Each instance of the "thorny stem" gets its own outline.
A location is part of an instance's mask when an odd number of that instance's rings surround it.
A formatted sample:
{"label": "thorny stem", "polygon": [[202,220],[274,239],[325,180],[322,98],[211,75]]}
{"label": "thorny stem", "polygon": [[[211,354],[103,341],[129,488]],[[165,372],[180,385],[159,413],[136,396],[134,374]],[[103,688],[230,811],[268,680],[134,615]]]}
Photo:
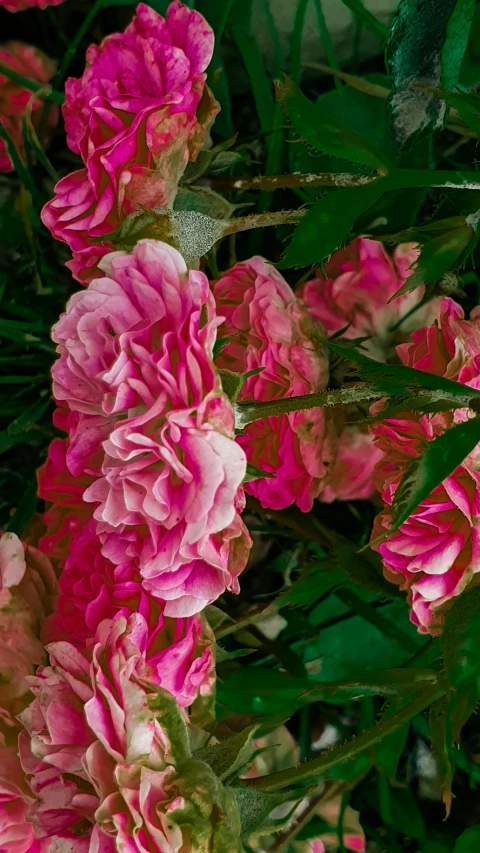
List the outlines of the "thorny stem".
{"label": "thorny stem", "polygon": [[274,846],[270,848],[271,853],[284,853],[300,831],[315,814],[318,807],[324,805],[332,800],[354,788],[365,774],[346,781],[328,783],[323,789],[321,793],[313,795],[305,804],[305,808],[292,820],[286,828],[276,836]]}
{"label": "thorny stem", "polygon": [[264,402],[246,401],[235,404],[236,416],[236,429],[242,429],[248,424],[261,419],[287,413],[321,407],[328,407],[380,399],[385,396],[385,392],[378,389],[363,385],[352,388],[342,388],[330,391]]}
{"label": "thorny stem", "polygon": [[273,614],[277,612],[277,608],[275,604],[271,604],[253,613],[248,614],[244,617],[237,620],[224,627],[219,628],[215,633],[216,639],[218,641],[231,634],[248,627],[258,621],[262,621],[265,617]]}
{"label": "thorny stem", "polygon": [[[267,176],[256,176],[208,178],[208,185],[217,190],[252,190],[273,191],[277,189],[291,189],[303,187],[333,187],[342,188],[368,185],[384,181],[386,191],[409,188],[447,187],[480,190],[480,172],[469,171],[406,169],[394,169],[388,174],[383,176],[378,174],[362,175],[343,173],[319,173]],[[299,211],[292,211],[292,216],[295,212],[299,215]]]}
{"label": "thorny stem", "polygon": [[277,189],[284,189],[304,187],[336,187],[341,188],[359,186],[375,183],[380,179],[378,175],[360,175],[345,173],[312,173],[304,174],[295,173],[286,175],[245,177],[229,177],[209,178],[208,182],[210,186],[216,190],[250,190],[273,191]]}
{"label": "thorny stem", "polygon": [[296,767],[257,778],[242,781],[242,785],[248,787],[267,792],[274,792],[300,783],[314,780],[335,766],[357,756],[387,736],[403,726],[423,711],[446,692],[445,685],[438,683],[430,686],[419,694],[410,702],[391,716],[382,720],[369,730],[339,746],[334,748],[319,756]]}
{"label": "thorny stem", "polygon": [[223,232],[223,236],[237,233],[259,227],[277,226],[283,224],[298,223],[308,210],[300,208],[301,209],[280,211],[269,213],[252,214],[235,218],[225,223],[225,228]]}
{"label": "thorny stem", "polygon": [[[385,390],[366,385],[335,389],[335,390],[263,402],[251,401],[238,402],[234,404],[236,430],[240,431],[252,422],[293,412],[319,408],[332,407],[349,404],[377,400],[387,397],[399,397],[397,392],[390,394]],[[475,413],[479,411],[479,400],[470,396],[466,387],[464,395],[452,395],[442,390],[412,387],[413,396],[421,395],[422,399],[437,404],[441,403],[445,410],[463,408],[471,408]]]}

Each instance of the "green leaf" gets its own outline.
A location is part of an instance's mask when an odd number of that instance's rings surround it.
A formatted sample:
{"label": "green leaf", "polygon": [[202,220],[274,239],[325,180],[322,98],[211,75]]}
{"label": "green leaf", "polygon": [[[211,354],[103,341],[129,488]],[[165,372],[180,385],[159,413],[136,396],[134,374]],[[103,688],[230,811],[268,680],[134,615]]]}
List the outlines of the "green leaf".
{"label": "green leaf", "polygon": [[480,397],[480,391],[442,377],[402,365],[386,365],[375,361],[356,349],[348,343],[331,339],[324,341],[325,345],[357,366],[362,377],[374,383],[388,394],[412,396],[411,407],[415,409],[415,400],[412,394],[412,389],[427,389],[440,392],[451,398],[458,397],[461,406],[467,406],[470,398]]}
{"label": "green leaf", "polygon": [[313,686],[307,678],[295,678],[279,670],[256,667],[249,667],[236,670],[228,675],[223,682],[217,685],[217,700],[236,713],[252,715],[265,715],[279,712],[284,713],[288,716],[297,709],[296,700]]}
{"label": "green leaf", "polygon": [[17,435],[23,433],[31,429],[38,421],[46,411],[50,404],[50,399],[48,395],[36,401],[30,406],[25,409],[17,418],[8,425],[7,430],[10,435]]}
{"label": "green leaf", "polygon": [[[451,608],[447,612],[441,639],[445,675],[454,689],[449,701],[449,711],[453,735],[458,742],[462,727],[475,709],[478,698],[478,679],[480,675],[480,620],[478,616],[480,609],[480,587],[470,587],[454,598]],[[470,579],[467,574],[466,583]]]}
{"label": "green leaf", "polygon": [[333,590],[348,578],[346,572],[339,568],[328,570],[323,562],[312,566],[308,566],[301,576],[294,582],[290,588],[277,599],[277,606],[282,607],[290,605],[310,608],[314,604],[327,593]]}
{"label": "green leaf", "polygon": [[426,449],[420,457],[412,462],[409,468],[402,477],[396,490],[392,506],[393,524],[389,531],[388,535],[399,529],[403,524],[428,495],[449,476],[453,473],[480,441],[480,414],[475,417],[452,427],[441,435],[428,442]]}
{"label": "green leaf", "polygon": [[321,263],[346,241],[358,217],[374,205],[383,194],[387,187],[380,179],[378,182],[364,186],[330,191],[320,198],[301,221],[295,230],[293,237],[278,267],[282,269],[292,267],[299,268],[314,264]]}
{"label": "green leaf", "polygon": [[407,278],[403,286],[393,295],[389,301],[393,300],[404,293],[415,290],[419,286],[432,282],[436,282],[444,276],[446,272],[456,269],[462,265],[468,256],[475,248],[478,242],[478,237],[468,221],[464,220],[463,224],[451,231],[433,238],[422,249],[412,274]]}
{"label": "green leaf", "polygon": [[[234,793],[240,817],[242,838],[247,838],[252,835],[262,834],[262,825],[273,810],[284,802],[298,800],[305,792],[288,791],[274,794],[267,794],[247,788],[238,787],[231,789]],[[282,828],[277,825],[277,829]]]}
{"label": "green leaf", "polygon": [[437,97],[441,98],[456,109],[463,121],[476,133],[480,134],[480,99],[476,94],[472,94],[460,92],[448,92],[441,89],[430,89]]}
{"label": "green leaf", "polygon": [[[410,728],[410,724],[407,724],[381,740],[374,748],[374,758],[376,766],[391,779],[395,779],[399,761],[405,748]],[[390,716],[409,701],[409,695],[397,697],[392,699],[383,718]],[[408,670],[399,670],[407,675]]]}
{"label": "green leaf", "polygon": [[480,824],[469,828],[457,839],[453,853],[476,853],[476,850],[480,848]]}
{"label": "green leaf", "polygon": [[229,776],[242,770],[252,757],[255,747],[252,741],[258,730],[259,726],[252,726],[217,744],[203,748],[194,753],[193,758],[201,760],[208,764],[222,782]]}
{"label": "green leaf", "polygon": [[256,110],[258,115],[261,131],[266,132],[272,130],[275,104],[271,80],[265,70],[262,56],[259,49],[251,26],[252,0],[245,0],[236,4],[230,16],[229,27],[243,62],[249,78]]}
{"label": "green leaf", "polygon": [[413,141],[442,127],[445,114],[445,105],[431,92],[425,90],[425,86],[450,89],[456,84],[475,9],[475,0],[421,0],[401,0],[393,18],[386,49],[386,64],[392,78],[393,88],[390,100],[390,109],[397,142],[402,149],[410,145]]}
{"label": "green leaf", "polygon": [[26,486],[22,497],[12,516],[4,529],[17,534],[20,538],[36,510],[38,502],[37,491],[37,484],[34,482]]}
{"label": "green leaf", "polygon": [[247,462],[246,473],[243,482],[251,482],[258,479],[266,479],[264,478],[275,479],[275,473],[266,472],[262,470]]}
{"label": "green leaf", "polygon": [[309,0],[297,0],[297,5],[294,20],[290,43],[289,60],[289,71],[293,81],[300,83],[301,73],[302,47],[306,13]]}
{"label": "green leaf", "polygon": [[367,9],[365,7],[362,0],[342,0],[343,4],[348,7],[357,20],[367,29],[378,38],[383,41],[386,36],[388,31],[386,26],[380,21]]}
{"label": "green leaf", "polygon": [[448,712],[448,698],[444,696],[437,700],[431,707],[429,713],[429,724],[432,746],[441,782],[443,801],[445,805],[447,817],[449,816],[452,800],[452,784],[454,772],[454,756],[452,747],[453,739]]}
{"label": "green leaf", "polygon": [[175,198],[173,209],[177,211],[195,211],[215,219],[229,219],[233,214],[238,205],[232,205],[222,196],[207,187],[180,187]]}
{"label": "green leaf", "polygon": [[364,137],[336,119],[318,104],[314,104],[306,97],[292,80],[286,77],[285,82],[276,84],[277,96],[292,124],[294,130],[298,133],[302,140],[316,149],[328,155],[382,171],[388,169],[389,164],[382,151]]}
{"label": "green leaf", "polygon": [[[338,600],[335,610],[332,600],[328,599],[320,604],[309,614],[308,623],[316,629],[318,635],[309,640],[304,652],[304,663],[307,668],[314,667],[315,663],[321,662],[320,674],[315,678],[315,687],[321,690],[323,684],[346,682],[355,679],[364,681],[372,675],[374,679],[379,677],[378,670],[391,670],[404,666],[411,657],[411,653],[406,651],[402,645],[396,643],[376,626],[353,613]],[[393,631],[398,625],[405,633],[409,632],[412,641],[417,643],[417,650],[421,649],[423,641],[409,621],[408,613],[402,602],[379,607],[384,618],[389,620]]]}
{"label": "green leaf", "polygon": [[426,833],[424,819],[417,800],[412,791],[405,787],[401,788],[391,788],[391,808],[390,825],[407,837],[414,839],[421,844],[425,841]]}

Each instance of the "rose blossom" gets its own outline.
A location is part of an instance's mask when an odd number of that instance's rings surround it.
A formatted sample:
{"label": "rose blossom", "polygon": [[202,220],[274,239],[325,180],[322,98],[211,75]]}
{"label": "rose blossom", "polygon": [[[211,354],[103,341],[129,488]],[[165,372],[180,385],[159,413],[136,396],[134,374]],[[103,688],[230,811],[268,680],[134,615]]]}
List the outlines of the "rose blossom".
{"label": "rose blossom", "polygon": [[[69,440],[57,438],[50,443],[47,460],[37,473],[38,479],[38,495],[47,502],[47,510],[42,518],[47,528],[39,543],[39,547],[44,554],[56,560],[64,560],[69,554],[71,540],[91,517],[93,512],[92,507],[83,501],[83,492],[94,481],[92,476],[84,474],[74,477],[66,466],[69,453]],[[54,418],[59,427],[58,418]]]}
{"label": "rose blossom", "polygon": [[137,558],[144,587],[166,603],[164,616],[189,616],[199,611],[228,588],[238,590],[237,577],[246,562],[251,541],[238,513],[243,509],[242,481],[246,470],[245,454],[235,440],[233,407],[224,393],[212,357],[218,323],[206,276],[197,271],[189,272],[179,252],[156,240],[140,240],[132,254],[114,253],[101,262],[108,277],[93,281],[87,289],[74,295],[52,333],[60,356],[53,368],[54,393],[58,401],[65,401],[78,418],[70,429],[68,465],[73,474],[96,472],[97,460],[103,443],[101,474],[84,494],[84,499],[96,503],[95,515],[104,555],[118,565]]}
{"label": "rose blossom", "polygon": [[[297,299],[283,277],[262,258],[256,257],[235,266],[214,283],[213,288],[218,313],[227,318],[220,330],[221,338],[233,336],[215,362],[219,367],[239,373],[262,369],[247,379],[238,399],[267,401],[325,390],[328,382],[328,359],[325,349],[317,340],[325,335],[323,324],[310,320],[304,303]],[[248,484],[247,490],[258,498],[264,506],[281,509],[295,502],[304,511],[308,511],[328,480],[328,467],[336,456],[336,430],[332,417],[322,409],[312,409],[285,415],[272,417],[249,425],[237,440],[244,450],[250,463],[259,469],[275,475],[275,479],[261,478]]]}
{"label": "rose blossom", "polygon": [[23,11],[30,8],[35,8],[44,9],[48,6],[57,6],[65,0],[0,0],[0,7],[4,7],[7,12],[16,12]]}
{"label": "rose blossom", "polygon": [[403,244],[396,247],[390,258],[380,242],[362,237],[355,240],[344,249],[337,251],[325,266],[326,278],[319,269],[314,279],[303,285],[300,293],[309,308],[311,316],[323,322],[329,336],[344,330],[341,337],[348,339],[367,338],[362,344],[367,356],[386,363],[394,353],[394,347],[414,329],[433,321],[438,315],[439,299],[432,300],[407,317],[410,311],[420,304],[425,288],[420,287],[389,302],[411,273],[410,268],[419,256],[414,244]]}
{"label": "rose blossom", "polygon": [[14,533],[5,533],[0,539],[0,680],[2,685],[1,696],[2,707],[13,714],[18,713],[24,706],[28,688],[26,678],[43,659],[44,649],[39,637],[44,618],[51,609],[55,592],[56,581],[53,569],[48,559],[35,548],[24,545]]}
{"label": "rose blossom", "polygon": [[[36,799],[29,807],[28,818],[33,822],[37,836],[43,838],[71,833],[82,838],[90,838],[102,789],[102,777],[111,788],[115,761],[143,762],[164,768],[166,762],[175,765],[174,745],[159,721],[157,713],[151,702],[157,695],[155,670],[147,664],[145,655],[148,633],[145,621],[138,613],[127,621],[124,617],[100,622],[92,646],[83,653],[65,641],[48,645],[51,665],[40,669],[28,680],[35,698],[19,717],[25,728],[19,739],[22,766],[31,779],[31,788]],[[101,767],[96,769],[95,779],[90,772],[90,764],[100,749],[102,754]]]}
{"label": "rose blossom", "polygon": [[48,849],[44,841],[36,840],[32,824],[26,818],[27,809],[33,798],[18,757],[17,751],[18,725],[4,710],[0,708],[0,853],[47,853]]}
{"label": "rose blossom", "polygon": [[[34,98],[32,105],[32,121],[37,133],[44,102],[39,98],[35,99],[30,90],[8,78],[4,73],[0,71],[0,121],[12,139],[22,158],[25,154],[23,144],[22,121],[29,103]],[[55,74],[56,64],[37,48],[17,41],[5,43],[0,49],[0,63],[20,75],[38,83],[46,85]],[[11,172],[14,166],[7,151],[5,142],[0,139],[0,172]],[[48,137],[58,121],[58,108],[54,107],[50,110],[47,128]],[[12,11],[18,10],[9,8],[7,3],[7,10]],[[17,6],[16,2],[10,5]]]}
{"label": "rose blossom", "polygon": [[174,619],[163,616],[164,604],[156,599],[143,588],[141,575],[132,561],[116,566],[102,555],[100,542],[95,531],[95,522],[91,519],[72,541],[70,555],[65,562],[59,581],[59,595],[56,612],[48,621],[48,641],[66,639],[81,648],[94,633],[100,621],[122,615],[127,618],[133,613],[140,613],[149,629],[145,649],[147,662],[155,669],[157,683],[174,695],[182,707],[191,705],[198,694],[205,696],[211,694],[214,686],[214,674],[213,639],[209,635],[208,627],[198,616]]}
{"label": "rose blossom", "polygon": [[117,850],[128,850],[134,853],[163,853],[183,850],[204,853],[219,850],[241,853],[244,849],[240,836],[240,821],[233,791],[222,785],[208,765],[201,761],[190,760],[185,763],[178,773],[172,765],[167,765],[164,770],[154,770],[147,766],[117,764],[115,771],[116,789],[105,798],[97,812],[96,817],[105,833],[115,838]]}
{"label": "rose blossom", "polygon": [[[409,314],[421,301],[424,291],[422,287],[389,301],[402,286],[411,273],[409,269],[419,256],[414,244],[404,244],[396,247],[391,258],[385,251],[381,243],[364,237],[356,239],[347,247],[336,252],[325,266],[326,277],[319,269],[314,279],[303,285],[299,293],[307,304],[312,317],[323,322],[329,336],[340,333],[347,339],[364,339],[362,346],[368,356],[385,363],[395,354],[394,345],[405,339],[412,330],[433,321],[439,313],[439,299],[433,300]],[[364,499],[376,494],[374,469],[381,456],[381,451],[366,427],[349,424],[348,419],[340,440],[338,455],[331,469],[329,482],[321,497],[322,501]],[[356,408],[351,411],[351,420],[358,420],[359,415]]]}
{"label": "rose blossom", "polygon": [[[480,569],[480,544],[477,521],[480,511],[478,450],[476,448],[452,474],[443,481],[416,509],[404,524],[384,542],[375,546],[383,557],[386,577],[407,590],[412,610],[411,618],[421,633],[437,633],[441,630],[444,613],[453,597],[459,595]],[[469,321],[465,320],[461,308],[452,299],[443,299],[440,322],[413,332],[411,342],[397,347],[404,364],[475,387],[480,387],[480,313],[476,308]],[[423,416],[407,412],[379,424],[373,430],[384,457],[377,467],[385,508],[375,521],[373,539],[387,532],[391,523],[391,506],[399,481],[412,462],[424,453],[426,443],[469,415],[465,409],[454,412]]]}
{"label": "rose blossom", "polygon": [[67,242],[75,255],[69,265],[78,281],[89,282],[98,272],[96,266],[100,258],[112,249],[107,236],[117,228],[126,216],[141,207],[168,207],[173,203],[179,180],[189,160],[195,160],[206,138],[218,107],[205,83],[205,72],[212,55],[214,38],[212,30],[199,13],[175,0],[169,7],[165,20],[146,4],[138,4],[136,16],[124,32],[109,35],[100,46],[92,45],[87,52],[87,67],[81,79],[70,78],[66,83],[66,100],[63,110],[70,149],[82,156],[85,168],[62,179],[55,188],[56,197],[43,208],[42,219],[56,238]]}

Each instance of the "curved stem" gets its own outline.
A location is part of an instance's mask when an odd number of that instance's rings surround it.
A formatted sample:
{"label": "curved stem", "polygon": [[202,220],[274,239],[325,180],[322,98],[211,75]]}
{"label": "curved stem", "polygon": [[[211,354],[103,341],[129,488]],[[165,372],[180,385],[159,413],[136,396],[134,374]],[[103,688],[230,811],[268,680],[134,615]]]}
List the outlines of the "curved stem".
{"label": "curved stem", "polygon": [[296,224],[307,213],[307,209],[299,208],[301,209],[280,211],[269,213],[252,214],[235,218],[225,223],[224,236],[260,227],[278,226],[284,224]]}
{"label": "curved stem", "polygon": [[261,419],[288,413],[320,407],[328,407],[381,399],[386,393],[381,390],[363,385],[351,388],[342,388],[334,390],[264,402],[246,401],[235,404],[236,422],[236,429],[242,429],[248,424]]}
{"label": "curved stem", "polygon": [[385,737],[403,726],[423,711],[446,692],[445,686],[440,683],[430,686],[419,694],[410,702],[390,717],[383,719],[372,728],[353,739],[299,766],[255,779],[246,780],[241,784],[266,792],[274,792],[300,783],[314,780],[335,766],[357,756]]}

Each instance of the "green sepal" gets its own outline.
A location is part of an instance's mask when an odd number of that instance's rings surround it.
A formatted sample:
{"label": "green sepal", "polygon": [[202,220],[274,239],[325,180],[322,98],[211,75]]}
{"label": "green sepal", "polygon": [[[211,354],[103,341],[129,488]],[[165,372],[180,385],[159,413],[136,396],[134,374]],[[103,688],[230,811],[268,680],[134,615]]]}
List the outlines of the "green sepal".
{"label": "green sepal", "polygon": [[236,787],[231,789],[234,794],[240,818],[241,830],[241,837],[246,839],[252,836],[260,835],[281,829],[283,825],[275,825],[268,821],[269,814],[278,806],[289,801],[297,801],[305,796],[305,790],[297,791],[286,791],[278,793],[266,793],[248,788]]}
{"label": "green sepal", "polygon": [[239,733],[214,745],[203,748],[195,753],[193,757],[203,761],[211,767],[217,777],[222,781],[230,776],[239,772],[247,765],[253,754],[255,749],[253,742],[256,733],[259,729],[259,725],[254,725]]}

